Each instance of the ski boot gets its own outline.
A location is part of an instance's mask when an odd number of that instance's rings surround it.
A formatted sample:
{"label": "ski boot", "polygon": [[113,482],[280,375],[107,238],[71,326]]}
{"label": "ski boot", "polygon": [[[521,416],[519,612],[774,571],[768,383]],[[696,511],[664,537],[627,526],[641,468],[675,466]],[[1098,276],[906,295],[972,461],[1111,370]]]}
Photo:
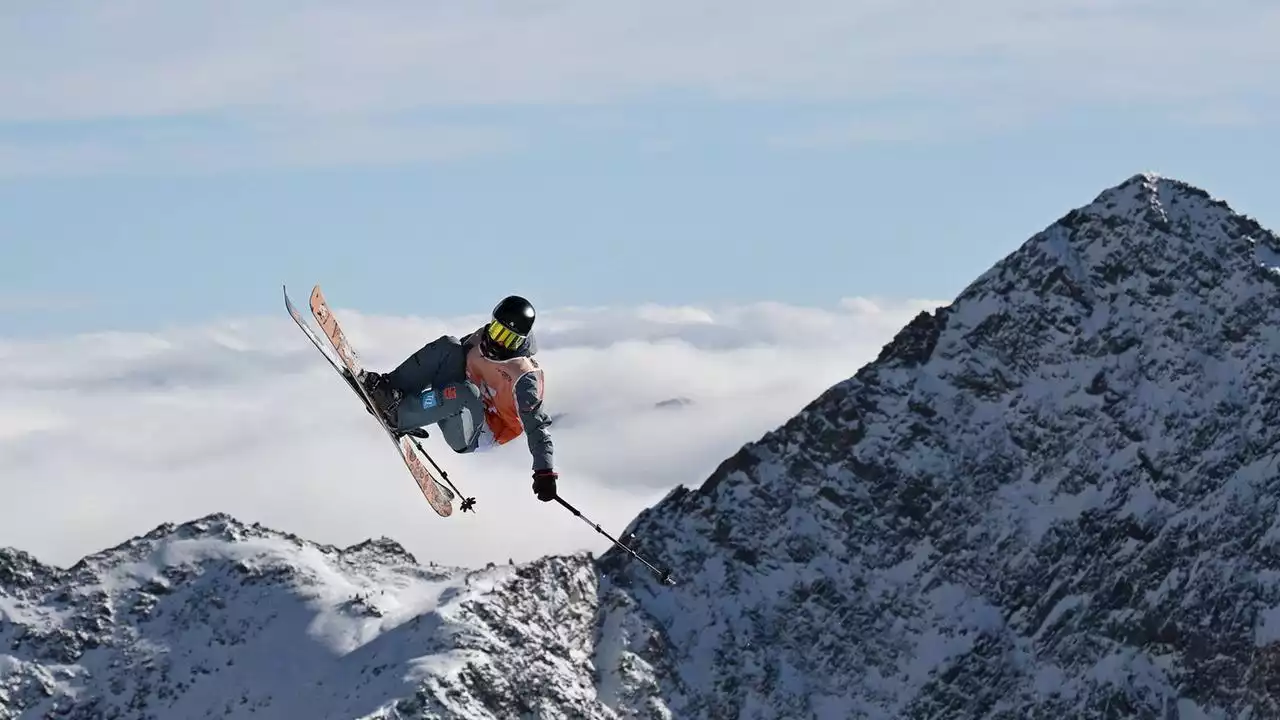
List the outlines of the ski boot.
{"label": "ski boot", "polygon": [[426,440],[429,436],[425,429],[417,428],[406,430],[399,430],[395,420],[397,407],[403,395],[400,391],[392,387],[383,374],[367,370],[360,376],[360,383],[373,402],[383,420],[397,437],[406,435]]}
{"label": "ski boot", "polygon": [[395,428],[396,409],[402,397],[402,393],[390,385],[384,374],[366,370],[359,376],[358,381],[371,401],[373,406],[370,410],[371,414],[381,418],[389,427]]}

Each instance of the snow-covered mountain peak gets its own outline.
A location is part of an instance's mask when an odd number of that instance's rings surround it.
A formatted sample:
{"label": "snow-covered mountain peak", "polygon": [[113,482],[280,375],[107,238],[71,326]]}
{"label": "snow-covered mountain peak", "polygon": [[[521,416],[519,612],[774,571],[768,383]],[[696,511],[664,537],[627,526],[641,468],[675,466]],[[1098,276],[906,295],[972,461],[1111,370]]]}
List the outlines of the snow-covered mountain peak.
{"label": "snow-covered mountain peak", "polygon": [[1278,237],[1189,184],[1147,174],[1134,176],[1045,228],[971,284],[949,306],[918,316],[867,366],[821,395],[794,418],[727,460],[696,490],[679,489],[639,517],[632,530],[686,582],[666,592],[617,552],[603,558],[613,591],[634,601],[640,626],[662,629],[667,650],[639,655],[670,684],[670,707],[695,717],[968,717],[1093,716],[1108,707],[1147,718],[1206,710],[1280,717],[1261,658],[1280,655],[1280,470],[1280,372],[1280,278],[1271,270]]}
{"label": "snow-covered mountain peak", "polygon": [[1152,172],[1142,172],[1134,175],[1114,186],[1104,190],[1090,203],[1073,212],[1100,218],[1107,222],[1142,221],[1160,225],[1176,222],[1182,218],[1192,219],[1217,212],[1220,218],[1235,215],[1225,202],[1212,196],[1206,191],[1189,183]]}
{"label": "snow-covered mountain peak", "polygon": [[1190,184],[1150,174],[1139,174],[1099,194],[1091,203],[1073,210],[1037,234],[979,278],[956,299],[958,303],[984,295],[1004,295],[1014,292],[1074,294],[1075,300],[1087,306],[1097,302],[1100,294],[1120,291],[1140,294],[1148,290],[1168,294],[1176,287],[1200,295],[1202,288],[1182,282],[1181,271],[1203,274],[1250,274],[1259,268],[1274,271],[1280,263],[1280,238],[1248,217],[1236,213],[1225,202]]}
{"label": "snow-covered mountain peak", "polygon": [[[177,525],[168,524],[86,558],[67,570],[45,566],[18,550],[0,550],[0,690],[0,718],[65,714],[69,717],[264,717],[293,718],[490,717],[482,709],[507,717],[549,703],[603,718],[590,690],[590,646],[596,579],[590,556],[580,555],[472,570],[419,564],[393,540],[372,539],[341,550],[219,514]],[[511,647],[529,642],[537,652],[510,654]],[[513,674],[531,684],[502,685]]]}

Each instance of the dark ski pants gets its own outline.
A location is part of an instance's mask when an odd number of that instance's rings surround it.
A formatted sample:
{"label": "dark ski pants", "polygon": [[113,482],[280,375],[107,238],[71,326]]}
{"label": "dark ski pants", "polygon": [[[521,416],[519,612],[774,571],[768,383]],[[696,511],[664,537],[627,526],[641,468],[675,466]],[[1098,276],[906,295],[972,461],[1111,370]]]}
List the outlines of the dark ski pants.
{"label": "dark ski pants", "polygon": [[460,453],[474,450],[484,418],[484,407],[478,387],[469,381],[452,383],[436,388],[428,388],[415,395],[411,394],[403,397],[396,410],[396,422],[400,431],[438,424],[446,443],[455,451]]}
{"label": "dark ski pants", "polygon": [[399,430],[409,430],[438,424],[446,443],[457,452],[470,452],[476,448],[485,415],[480,389],[466,379],[466,351],[458,337],[445,335],[428,343],[406,359],[388,375],[388,382],[404,394],[397,408],[395,420]]}

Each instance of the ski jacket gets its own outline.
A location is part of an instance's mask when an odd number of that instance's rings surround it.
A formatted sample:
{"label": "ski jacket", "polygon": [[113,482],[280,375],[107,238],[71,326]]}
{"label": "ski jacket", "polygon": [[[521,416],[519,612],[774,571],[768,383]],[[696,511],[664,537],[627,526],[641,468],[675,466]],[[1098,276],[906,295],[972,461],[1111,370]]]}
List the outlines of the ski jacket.
{"label": "ski jacket", "polygon": [[549,432],[550,419],[542,410],[544,394],[544,377],[542,369],[533,357],[536,347],[531,337],[520,352],[510,359],[496,360],[485,357],[479,348],[479,341],[484,328],[462,339],[466,354],[466,377],[480,389],[486,412],[485,422],[493,432],[495,441],[500,446],[524,434],[533,460],[533,470],[553,469],[553,446]]}
{"label": "ski jacket", "polygon": [[443,387],[449,384],[470,381],[479,388],[487,409],[485,421],[499,442],[508,442],[523,432],[526,436],[534,470],[553,469],[554,449],[549,430],[552,421],[542,408],[543,394],[542,372],[532,357],[537,349],[532,336],[518,354],[520,361],[508,365],[487,360],[477,347],[485,326],[480,330],[463,337],[442,336],[428,343],[406,359],[387,376],[391,386],[407,394],[419,393],[428,386]]}

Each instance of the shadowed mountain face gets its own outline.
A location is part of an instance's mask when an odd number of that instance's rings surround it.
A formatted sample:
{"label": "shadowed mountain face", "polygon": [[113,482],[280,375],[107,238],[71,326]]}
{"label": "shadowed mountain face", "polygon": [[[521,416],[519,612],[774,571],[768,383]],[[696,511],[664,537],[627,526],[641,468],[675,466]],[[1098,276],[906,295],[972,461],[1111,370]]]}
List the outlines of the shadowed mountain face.
{"label": "shadowed mountain face", "polygon": [[679,488],[632,523],[639,549],[673,570],[678,586],[661,588],[644,567],[615,551],[597,561],[582,555],[473,570],[424,566],[387,539],[336,549],[218,515],[155,531],[60,570],[14,550],[0,550],[0,717],[124,718],[779,718],[1280,717],[1280,572],[1277,452],[1280,448],[1280,239],[1206,194],[1177,181],[1140,174],[1062,217],[975,281],[949,306],[915,318],[868,367],[824,393],[788,423],[732,456],[698,489]]}

